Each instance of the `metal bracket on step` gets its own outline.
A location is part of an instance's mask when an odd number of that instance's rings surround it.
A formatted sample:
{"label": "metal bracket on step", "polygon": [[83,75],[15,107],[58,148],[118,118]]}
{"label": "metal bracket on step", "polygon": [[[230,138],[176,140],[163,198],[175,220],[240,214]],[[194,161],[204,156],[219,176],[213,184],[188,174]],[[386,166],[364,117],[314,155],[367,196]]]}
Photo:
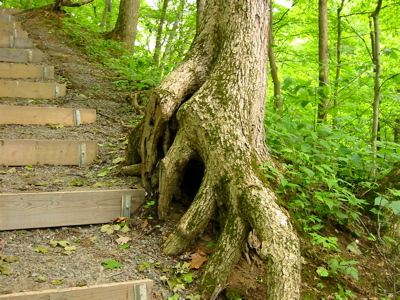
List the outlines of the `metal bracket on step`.
{"label": "metal bracket on step", "polygon": [[74,121],[74,125],[77,126],[81,125],[81,114],[79,110],[74,110],[73,115]]}
{"label": "metal bracket on step", "polygon": [[42,75],[43,79],[47,79],[47,74],[48,76],[47,71],[47,67],[43,67],[42,71]]}
{"label": "metal bracket on step", "polygon": [[86,165],[86,159],[87,155],[86,150],[86,144],[84,143],[80,143],[78,146],[79,163],[79,167],[80,166]]}
{"label": "metal bracket on step", "polygon": [[135,298],[133,299],[147,300],[147,288],[146,284],[142,284],[138,285],[134,285],[134,292]]}
{"label": "metal bracket on step", "polygon": [[121,209],[120,216],[128,219],[130,218],[131,210],[131,195],[129,194],[124,194],[123,196],[122,194]]}
{"label": "metal bracket on step", "polygon": [[32,63],[33,58],[33,54],[32,50],[28,50],[28,63]]}
{"label": "metal bracket on step", "polygon": [[60,86],[56,85],[54,87],[54,96],[55,98],[58,97],[59,93],[59,87]]}

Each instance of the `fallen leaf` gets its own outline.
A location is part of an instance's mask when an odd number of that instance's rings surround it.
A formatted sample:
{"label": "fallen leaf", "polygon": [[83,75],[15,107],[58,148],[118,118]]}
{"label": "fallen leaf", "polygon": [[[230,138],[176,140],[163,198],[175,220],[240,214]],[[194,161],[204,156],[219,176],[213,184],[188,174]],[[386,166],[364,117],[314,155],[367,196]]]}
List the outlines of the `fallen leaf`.
{"label": "fallen leaf", "polygon": [[119,163],[125,160],[124,158],[120,157],[117,158],[112,161],[113,164],[115,164]]}
{"label": "fallen leaf", "polygon": [[130,228],[126,225],[125,225],[121,228],[121,232],[125,233],[130,231]]}
{"label": "fallen leaf", "polygon": [[143,229],[148,226],[148,221],[146,218],[146,221],[145,219],[141,225],[141,229]]}
{"label": "fallen leaf", "polygon": [[[205,255],[201,255],[198,251],[190,256],[190,267],[195,269],[199,269],[206,260],[207,262],[207,259]],[[203,251],[202,254],[204,254]]]}
{"label": "fallen leaf", "polygon": [[49,251],[45,248],[41,247],[37,247],[32,250],[38,253],[46,253]]}
{"label": "fallen leaf", "polygon": [[11,275],[12,273],[11,269],[7,266],[3,265],[0,265],[0,273],[4,275]]}
{"label": "fallen leaf", "polygon": [[117,235],[119,236],[118,240],[117,238],[116,241],[118,244],[119,245],[127,244],[128,242],[132,240],[131,238],[122,236],[121,235]]}
{"label": "fallen leaf", "polygon": [[17,171],[16,168],[10,168],[8,171],[8,173],[15,173]]}
{"label": "fallen leaf", "polygon": [[357,255],[362,255],[362,253],[359,248],[356,242],[351,242],[353,243],[348,244],[346,248],[347,251]]}
{"label": "fallen leaf", "polygon": [[126,222],[126,217],[117,217],[117,218],[113,220],[113,222],[118,223],[122,223]]}
{"label": "fallen leaf", "polygon": [[54,280],[50,283],[53,285],[60,285],[64,282],[61,280]]}
{"label": "fallen leaf", "polygon": [[139,272],[141,272],[149,268],[150,268],[150,264],[146,262],[145,263],[139,264],[137,269],[138,269]]}

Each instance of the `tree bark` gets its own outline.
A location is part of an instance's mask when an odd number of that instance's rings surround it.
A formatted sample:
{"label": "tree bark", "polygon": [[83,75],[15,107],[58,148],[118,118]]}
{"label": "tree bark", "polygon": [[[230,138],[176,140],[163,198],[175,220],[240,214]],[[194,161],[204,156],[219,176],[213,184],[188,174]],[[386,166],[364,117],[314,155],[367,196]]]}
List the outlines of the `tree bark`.
{"label": "tree bark", "polygon": [[[335,75],[334,92],[334,106],[337,110],[338,103],[339,89],[339,83],[341,68],[341,47],[342,25],[342,18],[341,13],[343,9],[344,5],[344,0],[341,0],[340,6],[338,7],[337,12],[337,29],[336,50],[336,71]],[[333,126],[336,127],[336,120],[337,119],[333,118]]]}
{"label": "tree bark", "polygon": [[326,121],[327,117],[328,103],[328,93],[327,89],[328,83],[328,58],[329,60],[328,51],[328,29],[327,6],[327,0],[319,0],[319,98],[317,118],[317,122],[321,123]]}
{"label": "tree bark", "polygon": [[100,25],[100,29],[103,30],[109,22],[107,21],[108,19],[108,13],[112,11],[111,0],[105,0],[104,3],[105,5],[103,13],[102,21]]}
{"label": "tree bark", "polygon": [[[158,214],[161,220],[167,216],[169,205],[176,195],[187,194],[194,191],[191,204],[174,231],[165,242],[164,253],[172,255],[180,253],[201,233],[215,214],[220,215],[222,231],[216,245],[216,249],[206,266],[201,282],[201,289],[205,300],[220,291],[238,260],[249,233],[252,229],[260,242],[259,254],[267,266],[267,294],[264,299],[300,299],[300,259],[299,240],[293,229],[287,212],[277,204],[278,198],[258,167],[268,160],[276,166],[265,145],[264,121],[267,77],[269,14],[270,1],[260,0],[247,1],[231,0],[199,0],[198,5],[198,24],[197,33],[191,48],[183,61],[153,92],[146,107],[144,123],[140,126],[141,135],[139,139],[132,138],[131,142],[140,144],[139,151],[141,158],[143,184],[147,192],[158,198]],[[202,174],[195,184],[187,187],[183,182],[195,173]]]}
{"label": "tree bark", "polygon": [[140,0],[121,0],[120,5],[119,12],[116,24],[114,29],[110,32],[109,37],[114,40],[125,43],[127,48],[133,51],[134,45],[136,38],[138,18],[139,18],[139,14]]}
{"label": "tree bark", "polygon": [[282,99],[280,87],[280,82],[278,74],[278,68],[276,64],[276,61],[274,49],[274,45],[273,24],[273,13],[272,8],[271,6],[270,13],[270,17],[269,40],[269,53],[268,51],[269,62],[271,70],[271,75],[273,84],[274,96],[274,106],[276,110],[280,117],[282,117]]}
{"label": "tree bark", "polygon": [[378,2],[375,11],[371,14],[372,20],[371,38],[372,52],[372,58],[374,66],[375,75],[374,82],[374,89],[373,112],[373,116],[372,135],[371,142],[373,151],[377,151],[376,141],[378,140],[379,124],[380,97],[380,77],[381,73],[380,52],[380,38],[379,19],[379,15],[382,5],[382,0],[378,0]]}
{"label": "tree bark", "polygon": [[160,61],[160,57],[162,42],[162,35],[165,18],[169,0],[163,0],[163,6],[161,12],[160,21],[159,19],[159,24],[157,32],[156,41],[153,58],[156,64],[158,65]]}

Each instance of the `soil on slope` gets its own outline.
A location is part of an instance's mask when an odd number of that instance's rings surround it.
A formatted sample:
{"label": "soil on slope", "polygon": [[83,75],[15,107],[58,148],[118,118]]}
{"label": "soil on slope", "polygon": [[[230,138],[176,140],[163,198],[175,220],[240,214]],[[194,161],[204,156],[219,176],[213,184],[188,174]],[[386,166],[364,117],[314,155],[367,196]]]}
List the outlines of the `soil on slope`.
{"label": "soil on slope", "polygon": [[[174,225],[186,208],[175,204],[172,210],[170,220],[164,223],[157,220],[153,205],[149,205],[136,212],[129,223],[132,230],[122,235],[130,239],[126,249],[118,248],[118,233],[107,234],[101,231],[101,225],[9,231],[0,232],[0,266],[6,266],[12,273],[8,275],[0,275],[0,295],[17,292],[53,289],[117,282],[148,278],[154,280],[154,299],[165,299],[175,294],[160,277],[168,276],[177,264],[188,260],[189,254],[198,251],[209,254],[213,247],[206,247],[216,241],[213,226],[181,257],[167,257],[162,254],[160,246],[172,230]],[[129,128],[123,125],[129,120],[137,117],[125,99],[128,91],[118,89],[112,82],[114,74],[83,53],[70,37],[56,24],[62,20],[45,12],[30,11],[21,13],[18,17],[38,48],[45,52],[45,64],[55,66],[57,81],[68,83],[67,96],[51,100],[15,99],[0,99],[0,104],[9,104],[85,108],[95,108],[98,113],[98,120],[93,124],[71,127],[0,125],[0,138],[82,139],[97,140],[101,145],[98,159],[91,165],[82,167],[38,166],[32,170],[21,167],[0,167],[0,193],[72,190],[140,188],[140,177],[98,176],[99,172],[115,165],[114,160],[124,156],[125,139]],[[325,264],[318,258],[320,249],[316,247],[304,258],[303,285],[303,299],[315,299],[319,298],[334,299],[338,282],[346,289],[354,291],[360,299],[377,299],[384,286],[387,275],[379,258],[373,250],[369,254],[355,257],[344,250],[347,244],[355,239],[349,235],[340,236],[342,252],[347,259],[360,261],[359,270],[362,283],[353,281],[349,276],[341,278],[320,278],[315,270]],[[228,284],[231,299],[264,299],[265,292],[264,265],[251,249],[237,265]],[[198,294],[197,287],[198,279],[177,292],[182,300],[187,296]],[[51,246],[51,241],[66,241],[77,249],[66,255],[64,248]],[[114,260],[122,264],[121,268],[107,269],[100,262]],[[189,271],[201,277],[201,269]],[[75,185],[78,179],[84,185]],[[369,243],[366,248],[372,248]]]}

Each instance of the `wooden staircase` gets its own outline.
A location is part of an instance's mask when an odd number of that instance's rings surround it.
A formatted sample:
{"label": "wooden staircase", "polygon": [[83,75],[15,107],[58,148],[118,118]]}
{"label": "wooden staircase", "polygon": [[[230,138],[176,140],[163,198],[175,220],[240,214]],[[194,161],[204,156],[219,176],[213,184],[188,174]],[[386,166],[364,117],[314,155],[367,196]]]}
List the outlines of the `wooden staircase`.
{"label": "wooden staircase", "polygon": [[[19,11],[0,8],[0,98],[7,98],[7,105],[0,105],[0,124],[29,125],[38,125],[59,124],[63,126],[78,126],[96,122],[96,110],[59,107],[43,107],[35,106],[30,103],[24,106],[16,105],[14,99],[54,99],[65,96],[67,92],[66,84],[55,82],[54,67],[43,64],[44,52],[34,48],[33,42],[12,14]],[[0,194],[0,230],[5,230],[106,223],[119,216],[130,217],[130,213],[138,208],[144,201],[144,190],[108,190],[61,192],[29,193],[6,193]],[[53,165],[83,166],[92,163],[98,156],[98,142],[94,140],[67,140],[62,137],[55,139],[37,139],[33,136],[29,139],[13,139],[5,137],[0,137],[0,166]]]}

